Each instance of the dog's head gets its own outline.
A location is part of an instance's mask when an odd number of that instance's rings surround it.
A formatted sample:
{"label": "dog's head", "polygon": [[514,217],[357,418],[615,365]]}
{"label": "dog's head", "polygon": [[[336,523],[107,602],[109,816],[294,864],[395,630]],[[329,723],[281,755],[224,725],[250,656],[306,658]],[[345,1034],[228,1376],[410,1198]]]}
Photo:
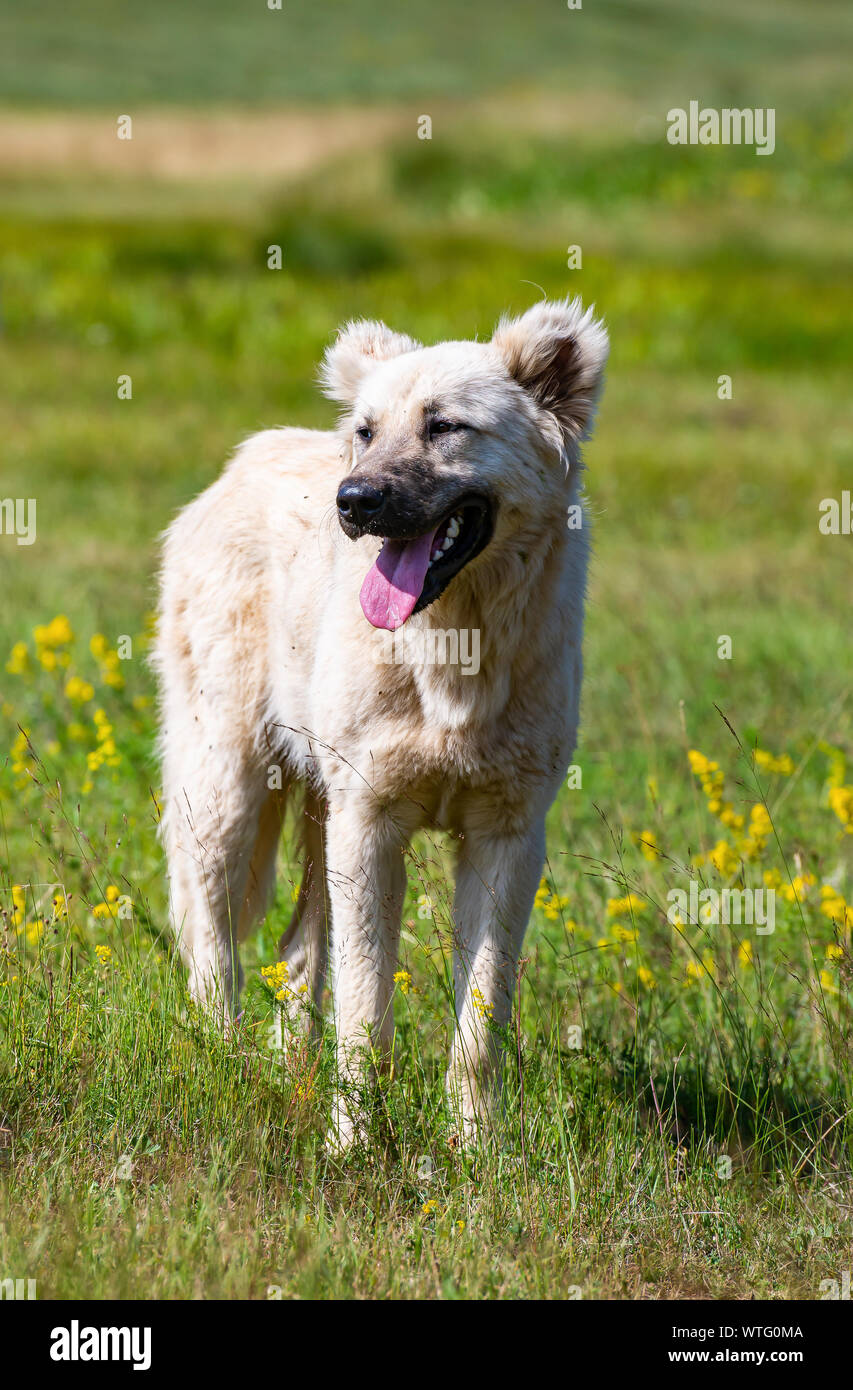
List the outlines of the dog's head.
{"label": "dog's head", "polygon": [[458,573],[499,537],[548,525],[557,515],[565,527],[566,476],[578,459],[577,443],[588,433],[607,355],[607,334],[602,324],[575,302],[542,302],[517,319],[502,320],[490,342],[449,342],[427,347],[374,321],[347,324],[326,354],[321,373],[326,394],[349,408],[342,424],[349,467],[336,495],[340,525],[351,539],[371,534],[386,540],[361,589],[362,610],[373,626],[393,629],[435,600]]}

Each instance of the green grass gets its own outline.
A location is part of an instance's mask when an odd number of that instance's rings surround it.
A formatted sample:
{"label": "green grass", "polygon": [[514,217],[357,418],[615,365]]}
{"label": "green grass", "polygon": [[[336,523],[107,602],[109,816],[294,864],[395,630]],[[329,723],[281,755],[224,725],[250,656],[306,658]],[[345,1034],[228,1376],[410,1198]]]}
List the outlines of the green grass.
{"label": "green grass", "polygon": [[[37,1278],[40,1297],[241,1297],[566,1297],[819,1297],[819,1284],[849,1264],[851,1139],[850,928],[821,886],[853,901],[853,843],[830,799],[853,780],[849,656],[849,538],[818,533],[818,503],[852,485],[849,113],[831,76],[845,21],[840,8],[753,7],[726,39],[719,5],[685,26],[670,6],[584,9],[593,52],[583,78],[608,70],[611,96],[643,102],[639,42],[664,53],[654,80],[707,67],[701,94],[738,92],[750,72],[781,91],[776,155],[758,161],[749,150],[677,150],[589,120],[570,141],[518,128],[476,113],[431,144],[402,140],[278,190],[240,177],[226,187],[19,174],[0,199],[2,496],[37,498],[39,539],[29,549],[0,538],[0,840],[0,1124],[0,1273]],[[581,741],[582,789],[564,791],[550,815],[547,886],[533,915],[505,1070],[506,1121],[493,1146],[462,1153],[443,1105],[442,1076],[451,1022],[446,849],[422,837],[412,851],[401,963],[413,988],[397,995],[395,1074],[375,1094],[366,1146],[342,1161],[322,1145],[332,1090],[331,1038],[314,1054],[286,1032],[275,1046],[273,1002],[259,975],[289,914],[298,868],[285,836],[278,901],[248,951],[245,1026],[224,1043],[189,1006],[167,929],[148,638],[159,532],[251,430],[282,423],[331,426],[335,414],[313,385],[317,362],[337,323],[367,313],[426,339],[488,334],[500,313],[533,302],[539,288],[598,302],[614,346],[597,433],[586,454],[594,536]],[[252,97],[400,95],[415,58],[354,74],[344,28],[334,26],[322,89],[295,60],[278,77],[257,18],[168,64],[135,65],[133,81],[106,57],[136,33],[107,27],[95,56],[100,101],[230,99]],[[666,894],[693,873],[710,886],[779,884],[776,931],[764,937],[739,926],[677,929],[666,920]],[[26,53],[52,53],[26,91],[0,61],[0,96],[84,103],[93,90],[59,15],[39,7],[18,26]],[[688,764],[689,747],[718,762],[735,816],[765,805],[775,829],[725,877],[708,857],[721,840],[738,849],[747,832],[719,823]],[[151,53],[190,22],[190,7],[148,7]],[[443,78],[430,69],[422,90],[458,95],[466,69],[443,47]],[[225,40],[261,55],[214,92]],[[134,639],[132,659],[111,665],[89,649],[93,634]],[[489,41],[478,79],[485,89],[506,80],[505,54]],[[95,709],[104,709],[117,751],[99,763]],[[33,629],[65,613],[74,636],[37,641]],[[791,758],[786,774],[754,765],[754,745]],[[826,80],[808,88],[790,55],[803,53]],[[550,17],[535,39],[559,76]],[[65,692],[71,674],[94,686],[78,705]],[[266,247],[283,245],[284,270],[266,270]],[[570,243],[583,245],[583,270],[565,269]],[[116,378],[132,376],[133,400],[117,400]],[[717,399],[719,375],[732,375],[733,400]],[[370,43],[377,15],[365,8],[361,42]],[[719,635],[732,637],[732,660],[717,658]]]}
{"label": "green grass", "polygon": [[10,103],[117,106],[123,112],[135,104],[263,103],[341,100],[438,100],[511,87],[553,92],[643,92],[651,85],[674,93],[688,86],[706,100],[767,106],[781,81],[805,93],[832,79],[844,90],[851,29],[850,13],[832,0],[813,0],[806,11],[792,0],[693,0],[688,18],[678,0],[607,0],[570,13],[564,1],[470,0],[463,8],[447,0],[432,0],[428,14],[371,0],[329,0],[321,7],[283,3],[278,13],[262,3],[244,7],[229,0],[151,0],[143,9],[127,0],[85,0],[71,8],[54,0],[23,9],[9,0],[0,5],[0,100]]}

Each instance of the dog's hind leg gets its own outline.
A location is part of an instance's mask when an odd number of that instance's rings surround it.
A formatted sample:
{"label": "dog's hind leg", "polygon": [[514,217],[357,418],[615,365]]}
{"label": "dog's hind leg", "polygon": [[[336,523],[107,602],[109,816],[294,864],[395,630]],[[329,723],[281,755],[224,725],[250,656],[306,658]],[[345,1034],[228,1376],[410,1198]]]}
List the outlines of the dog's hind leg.
{"label": "dog's hind leg", "polygon": [[328,958],[328,914],[326,896],[324,855],[325,804],[314,794],[308,791],[302,818],[301,843],[303,862],[302,879],[294,914],[279,943],[279,956],[289,967],[287,988],[297,1007],[291,1013],[309,1029],[319,1019]]}
{"label": "dog's hind leg", "polygon": [[165,797],[163,836],[168,859],[172,920],[189,973],[189,988],[194,999],[213,1007],[224,1023],[236,1014],[241,980],[237,949],[238,929],[249,887],[250,868],[258,837],[267,790],[253,768],[241,760],[220,759],[223,774],[219,785],[213,785],[202,768],[166,761],[164,769]]}
{"label": "dog's hind leg", "polygon": [[238,923],[237,938],[241,942],[246,939],[252,927],[265,916],[275,892],[277,854],[286,807],[287,797],[286,791],[276,790],[271,792],[261,808],[258,820],[257,836],[250,861],[245,892]]}

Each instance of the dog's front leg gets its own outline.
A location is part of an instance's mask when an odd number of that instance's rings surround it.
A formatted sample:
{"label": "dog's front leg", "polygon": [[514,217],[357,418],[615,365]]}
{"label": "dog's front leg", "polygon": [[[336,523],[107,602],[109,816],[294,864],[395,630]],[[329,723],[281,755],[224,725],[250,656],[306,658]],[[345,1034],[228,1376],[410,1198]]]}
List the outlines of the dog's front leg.
{"label": "dog's front leg", "polygon": [[359,1083],[389,1061],[393,1032],[393,996],[401,913],[406,881],[403,851],[411,831],[393,811],[380,810],[373,795],[354,790],[330,804],[326,828],[327,881],[332,923],[332,976],[337,1043],[339,1086],[331,1137],[336,1144],[344,1147],[353,1141],[359,1124],[356,1091]]}
{"label": "dog's front leg", "polygon": [[497,828],[492,834],[482,828],[466,829],[459,858],[455,898],[454,983],[457,1024],[448,1074],[448,1088],[451,1105],[469,1142],[491,1126],[497,1097],[501,1058],[501,1035],[510,1021],[517,962],[543,865],[545,850],[544,822],[537,820],[521,833],[509,835]]}

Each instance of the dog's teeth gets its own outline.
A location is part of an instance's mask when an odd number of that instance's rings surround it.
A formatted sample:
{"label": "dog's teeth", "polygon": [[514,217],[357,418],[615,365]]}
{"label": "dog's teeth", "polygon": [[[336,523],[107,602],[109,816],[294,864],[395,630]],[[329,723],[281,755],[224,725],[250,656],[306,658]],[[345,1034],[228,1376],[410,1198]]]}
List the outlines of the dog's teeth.
{"label": "dog's teeth", "polygon": [[449,531],[441,547],[442,552],[446,551],[452,546],[453,542],[453,538]]}
{"label": "dog's teeth", "polygon": [[459,534],[460,526],[459,518],[455,515],[450,522],[447,531],[447,536],[451,541]]}

